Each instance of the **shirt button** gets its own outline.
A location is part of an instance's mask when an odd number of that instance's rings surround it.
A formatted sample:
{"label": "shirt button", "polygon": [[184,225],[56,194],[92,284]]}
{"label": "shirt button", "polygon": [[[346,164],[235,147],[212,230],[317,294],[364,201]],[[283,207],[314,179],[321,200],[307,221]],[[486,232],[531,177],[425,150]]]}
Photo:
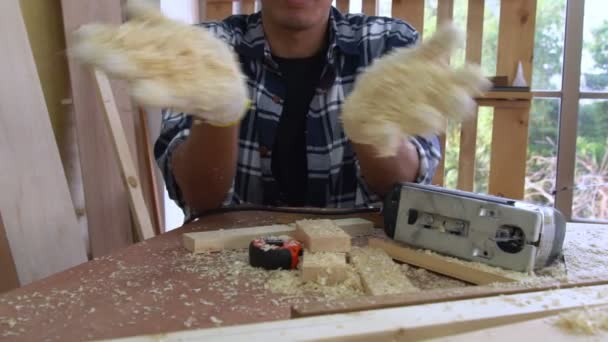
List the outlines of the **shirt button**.
{"label": "shirt button", "polygon": [[265,146],[260,146],[259,151],[261,157],[267,157],[269,156],[271,151]]}
{"label": "shirt button", "polygon": [[271,98],[273,102],[278,103],[276,104],[280,103],[281,99],[279,96],[275,95],[274,94]]}

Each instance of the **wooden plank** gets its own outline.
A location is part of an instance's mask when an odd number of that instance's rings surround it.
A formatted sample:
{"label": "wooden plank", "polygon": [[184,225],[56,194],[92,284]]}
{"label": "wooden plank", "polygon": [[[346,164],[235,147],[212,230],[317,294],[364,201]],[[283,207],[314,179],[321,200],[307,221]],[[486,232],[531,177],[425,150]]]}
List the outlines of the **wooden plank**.
{"label": "wooden plank", "polygon": [[[523,199],[524,194],[528,139],[529,108],[516,109],[496,107],[494,113],[489,188],[491,194],[517,199]],[[513,80],[519,62],[521,61],[524,69],[524,76],[527,82],[531,84],[532,61],[534,46],[534,37],[536,10],[536,0],[514,0],[501,2],[497,64],[497,75],[509,75],[509,83]]]}
{"label": "wooden plank", "polygon": [[[104,122],[102,108],[98,102],[95,82],[92,73],[76,61],[69,59],[69,65],[80,160],[81,164],[91,251],[93,257],[103,256],[133,243],[132,223],[130,214],[127,190],[123,184],[117,159],[112,148],[111,138]],[[99,22],[118,24],[122,23],[122,12],[120,0],[97,1],[93,0],[62,0],[63,22],[65,27],[66,37],[70,37],[73,31],[85,24]],[[119,105],[122,120],[129,138],[129,145],[134,149],[135,143],[131,129],[133,117],[126,87],[126,83],[119,81],[112,81],[112,86]],[[71,46],[71,39],[67,39],[68,50]]]}
{"label": "wooden plank", "polygon": [[2,216],[0,214],[0,270],[2,270],[2,277],[0,277],[0,293],[8,291],[13,289],[19,287],[19,281],[17,272],[11,250],[6,233],[6,231],[2,220]]}
{"label": "wooden plank", "polygon": [[[292,225],[271,225],[269,226],[259,226],[235,229],[219,230],[189,233],[183,234],[183,244],[185,248],[194,253],[198,253],[210,251],[218,251],[224,249],[232,249],[247,248],[250,242],[255,238],[266,235],[286,235],[290,236],[295,233],[296,228]],[[353,237],[370,231],[373,226],[371,221],[360,219],[337,219],[333,220],[340,228]]]}
{"label": "wooden plank", "polygon": [[562,101],[560,106],[557,157],[556,188],[555,205],[563,214],[567,220],[572,220],[572,209],[575,179],[575,173],[578,127],[579,105],[580,87],[580,77],[582,53],[584,19],[585,13],[585,3],[578,1],[567,2],[566,31],[564,44],[563,89]]}
{"label": "wooden plank", "polygon": [[131,155],[118,110],[114,97],[110,82],[106,75],[99,70],[95,70],[94,73],[101,105],[104,109],[104,118],[112,137],[112,145],[119,160],[121,171],[125,185],[128,189],[129,202],[140,242],[155,236],[153,226],[151,220],[143,195],[140,179]]}
{"label": "wooden plank", "polygon": [[597,312],[599,321],[593,322],[600,324],[601,318],[608,313],[608,306],[603,305],[590,309],[583,309],[565,310],[558,314],[532,320],[477,330],[469,332],[430,340],[436,342],[444,341],[450,342],[488,341],[497,342],[528,341],[541,341],[562,342],[585,341],[604,341],[608,340],[608,331],[598,326],[591,326],[593,318],[588,317],[589,323],[571,327],[561,327],[560,324],[564,317],[575,316],[584,312],[588,312],[592,315]]}
{"label": "wooden plank", "polygon": [[[476,151],[478,109],[476,106],[473,116],[468,120],[461,123],[460,143],[457,188],[466,191],[473,191],[474,187]],[[483,28],[485,0],[468,0],[468,7],[467,22],[466,51],[465,58],[467,62],[481,65],[481,60]]]}
{"label": "wooden plank", "polygon": [[162,210],[161,205],[162,201],[158,191],[158,183],[156,170],[157,166],[154,160],[154,156],[150,134],[148,120],[148,114],[142,107],[138,107],[139,119],[140,126],[136,131],[138,134],[138,153],[137,153],[139,168],[139,176],[141,180],[143,193],[147,208],[150,213],[155,235],[161,234],[163,230]]}
{"label": "wooden plank", "polygon": [[241,7],[241,13],[246,14],[251,14],[255,12],[255,0],[242,0]]}
{"label": "wooden plank", "polygon": [[[414,341],[450,336],[457,334],[545,317],[569,310],[608,304],[604,295],[608,289],[608,284],[594,287],[563,289],[538,293],[529,293],[489,298],[465,300],[447,303],[440,303],[321,316],[208,329],[200,329],[162,334],[164,341],[202,340],[246,340],[266,341],[284,338],[285,334],[296,336],[301,340],[343,341],[402,340]],[[157,341],[157,335],[125,337],[113,341]]]}
{"label": "wooden plank", "polygon": [[414,27],[419,33],[421,38],[424,30],[424,18],[425,0],[393,0],[392,5],[392,17],[397,18],[404,20]]}
{"label": "wooden plank", "polygon": [[325,300],[308,303],[297,304],[291,307],[291,318],[297,318],[353,312],[398,307],[410,306],[443,302],[444,303],[462,300],[493,297],[504,295],[538,292],[561,289],[602,285],[608,285],[608,278],[602,277],[566,282],[562,282],[555,280],[545,280],[532,287],[527,284],[514,284],[506,287],[486,286],[476,286],[448,289],[438,289],[412,293],[406,293],[369,297],[361,297],[349,299],[334,300],[329,303]]}
{"label": "wooden plank", "polygon": [[475,268],[466,264],[452,262],[438,255],[433,255],[409,248],[395,242],[377,238],[370,238],[368,243],[369,247],[380,248],[390,255],[393,259],[438,273],[474,284],[483,285],[501,282],[513,282],[517,280],[508,276],[509,275],[498,274]]}
{"label": "wooden plank", "polygon": [[362,12],[365,14],[369,16],[373,16],[377,14],[377,1],[375,0],[362,0]]}
{"label": "wooden plank", "polygon": [[4,46],[0,74],[0,156],[0,213],[20,283],[24,285],[81,263],[87,260],[85,248],[81,237],[57,145],[52,129],[32,51],[29,42],[20,6],[17,0],[0,1],[0,46]]}
{"label": "wooden plank", "polygon": [[[442,157],[439,162],[437,167],[436,172],[433,178],[432,183],[436,185],[442,186],[444,185],[445,169],[446,141],[446,133],[439,134],[439,140]],[[453,0],[438,0],[437,9],[437,26],[440,26],[444,23],[451,21],[453,18],[453,8],[454,10]],[[447,122],[446,125],[447,128]]]}
{"label": "wooden plank", "polygon": [[523,108],[513,108],[495,107],[494,112],[490,167],[489,185],[488,190],[490,194],[515,199],[524,199],[528,136],[529,107]]}
{"label": "wooden plank", "polygon": [[207,1],[206,5],[205,20],[214,21],[220,21],[233,14],[233,5],[232,1]]}
{"label": "wooden plank", "polygon": [[355,247],[349,254],[350,262],[354,267],[361,280],[364,289],[367,294],[373,296],[410,292],[415,292],[419,289],[413,286],[405,274],[401,271],[400,267],[386,252],[381,249],[369,248],[361,248]]}
{"label": "wooden plank", "polygon": [[527,100],[520,100],[512,101],[514,100],[496,99],[490,99],[478,98],[476,102],[478,106],[497,107],[505,109],[529,109],[531,105],[531,101]]}
{"label": "wooden plank", "polygon": [[349,0],[337,0],[336,2],[336,6],[339,10],[340,12],[344,13],[348,13],[349,11]]}

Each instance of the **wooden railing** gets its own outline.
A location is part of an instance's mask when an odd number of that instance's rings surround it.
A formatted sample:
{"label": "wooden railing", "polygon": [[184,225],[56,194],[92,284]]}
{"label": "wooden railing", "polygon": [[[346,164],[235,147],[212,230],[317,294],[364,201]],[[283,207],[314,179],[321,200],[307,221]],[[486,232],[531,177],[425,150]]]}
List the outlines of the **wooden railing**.
{"label": "wooden railing", "polygon": [[[529,92],[501,92],[488,93],[478,100],[478,106],[494,106],[494,113],[488,190],[490,194],[520,199],[524,197],[524,191],[528,138],[528,124],[531,96]],[[511,83],[515,75],[518,63],[522,63],[526,83],[531,85],[531,78],[536,10],[536,0],[501,0],[500,12],[496,74],[506,76]],[[457,188],[469,191],[473,190],[475,175],[475,157],[477,134],[477,114],[473,119],[461,125]],[[466,29],[467,34],[465,59],[472,63],[481,63],[483,25],[485,4],[483,0],[468,0],[468,11]],[[251,13],[260,6],[253,0],[200,0],[199,5],[202,20],[220,20],[232,14],[234,9],[240,9],[240,13]],[[403,19],[410,23],[420,32],[424,31],[425,0],[392,0],[392,17]],[[437,0],[437,24],[452,20],[454,9],[454,0]],[[362,12],[369,15],[377,15],[377,0],[362,0]],[[444,186],[444,162],[443,159],[432,183]],[[336,0],[336,6],[343,12],[348,12],[349,0]],[[446,138],[441,136],[443,151],[452,147],[446,145]]]}

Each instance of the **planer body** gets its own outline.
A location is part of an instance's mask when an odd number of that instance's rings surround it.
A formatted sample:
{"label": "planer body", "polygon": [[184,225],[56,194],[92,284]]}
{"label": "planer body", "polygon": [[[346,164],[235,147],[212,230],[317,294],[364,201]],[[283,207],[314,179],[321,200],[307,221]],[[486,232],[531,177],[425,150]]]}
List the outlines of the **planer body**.
{"label": "planer body", "polygon": [[463,191],[447,189],[435,186],[410,183],[398,183],[385,199],[383,208],[384,230],[389,237],[415,248],[430,250],[445,255],[521,272],[532,272],[548,266],[561,256],[566,230],[566,223],[562,214],[555,208],[506,198]]}

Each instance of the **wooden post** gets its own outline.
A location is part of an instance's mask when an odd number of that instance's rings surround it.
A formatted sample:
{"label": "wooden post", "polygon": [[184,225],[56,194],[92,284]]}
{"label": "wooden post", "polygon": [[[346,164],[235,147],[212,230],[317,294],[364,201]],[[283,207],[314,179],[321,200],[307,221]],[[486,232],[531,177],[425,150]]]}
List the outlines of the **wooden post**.
{"label": "wooden post", "polygon": [[[3,49],[0,67],[0,160],[0,211],[2,217],[2,234],[6,242],[0,243],[10,245],[11,254],[20,284],[24,285],[86,261],[87,257],[57,146],[21,10],[18,0],[0,1],[0,45]],[[12,273],[10,267],[0,269],[0,279]],[[7,249],[0,247],[5,255]]]}
{"label": "wooden post", "polygon": [[241,9],[241,13],[246,14],[251,14],[255,12],[255,0],[242,0]]}
{"label": "wooden post", "polygon": [[376,0],[362,0],[362,12],[368,16],[372,16],[376,15],[377,11],[377,4]]}
{"label": "wooden post", "polygon": [[[529,101],[528,105],[520,109],[496,107],[494,113],[489,189],[490,194],[516,199],[523,199],[524,194],[528,139]],[[497,74],[504,75],[509,75],[509,83],[513,80],[519,61],[523,64],[525,80],[531,85],[532,63],[533,56],[536,10],[536,0],[511,0],[501,2],[497,67]]]}
{"label": "wooden post", "polygon": [[414,27],[419,33],[421,38],[424,30],[424,18],[425,0],[393,0],[392,5],[392,17],[397,18],[404,20]]}
{"label": "wooden post", "polygon": [[[441,24],[451,21],[453,17],[453,0],[438,0],[437,17],[437,24],[438,28]],[[442,156],[433,179],[432,183],[436,185],[443,186],[444,184],[445,162],[446,142],[446,134],[441,134],[439,137]],[[446,125],[447,128],[447,122]]]}
{"label": "wooden post", "polygon": [[[457,188],[466,191],[473,191],[474,187],[476,148],[478,109],[476,106],[473,116],[461,125],[459,165]],[[466,61],[470,63],[481,64],[482,39],[483,33],[484,9],[484,0],[468,0],[467,28],[466,43]]]}
{"label": "wooden post", "polygon": [[348,13],[349,11],[349,0],[336,0],[336,6],[340,12],[341,11],[343,13]]}
{"label": "wooden post", "polygon": [[212,21],[216,20],[220,21],[233,14],[232,6],[233,2],[230,0],[207,0],[206,3],[206,13],[205,11],[206,17],[203,19]]}

